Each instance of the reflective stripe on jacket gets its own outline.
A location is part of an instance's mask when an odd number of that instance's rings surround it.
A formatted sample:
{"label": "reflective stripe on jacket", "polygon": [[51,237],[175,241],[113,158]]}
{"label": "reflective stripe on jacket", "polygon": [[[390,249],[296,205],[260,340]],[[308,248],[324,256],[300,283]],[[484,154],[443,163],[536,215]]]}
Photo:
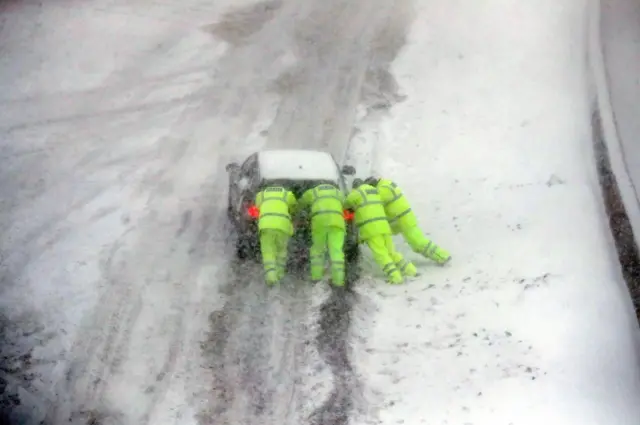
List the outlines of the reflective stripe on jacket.
{"label": "reflective stripe on jacket", "polygon": [[391,229],[386,216],[382,200],[377,189],[370,185],[364,184],[355,189],[353,189],[345,200],[345,208],[355,210],[355,222],[358,227],[360,240],[366,240],[372,237],[387,234],[391,234]]}
{"label": "reflective stripe on jacket", "polygon": [[291,214],[296,207],[297,203],[296,199],[292,192],[280,187],[268,187],[257,194],[255,203],[260,211],[258,222],[258,226],[259,230],[268,229],[274,229],[283,231],[289,235],[293,235],[293,227]]}
{"label": "reflective stripe on jacket", "polygon": [[299,201],[299,208],[311,206],[311,221],[312,227],[320,226],[327,227],[337,227],[342,229],[346,229],[344,214],[344,194],[339,189],[332,185],[328,184],[322,184],[312,189],[307,190],[302,196]]}
{"label": "reflective stripe on jacket", "polygon": [[402,191],[392,180],[382,179],[376,185],[382,199],[387,217],[394,233],[416,226],[418,223],[417,218],[413,212],[409,203]]}

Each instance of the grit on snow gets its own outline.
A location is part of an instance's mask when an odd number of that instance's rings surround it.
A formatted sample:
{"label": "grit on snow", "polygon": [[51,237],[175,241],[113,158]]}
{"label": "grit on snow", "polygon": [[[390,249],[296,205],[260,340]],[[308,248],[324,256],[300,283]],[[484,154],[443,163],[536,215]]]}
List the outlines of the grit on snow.
{"label": "grit on snow", "polygon": [[[0,379],[3,411],[17,424],[312,424],[635,425],[640,414],[637,328],[606,225],[591,148],[585,43],[587,1],[373,1],[326,0],[251,2],[70,0],[52,3],[6,2],[1,5],[0,53],[0,272],[3,339]],[[396,243],[421,268],[421,277],[402,286],[387,286],[367,254],[353,295],[330,291],[324,284],[312,288],[304,277],[289,276],[281,288],[266,289],[258,265],[236,263],[225,211],[227,180],[224,165],[267,147],[324,149],[355,167],[362,178],[372,171],[393,179],[405,190],[426,232],[454,254],[451,265],[440,269],[410,253],[400,238]]]}
{"label": "grit on snow", "polygon": [[601,424],[637,422],[638,411],[637,327],[606,227],[591,147],[589,98],[583,48],[587,2],[492,2],[460,7],[457,2],[424,2],[420,13],[425,30],[421,33],[416,26],[392,70],[408,100],[396,106],[378,129],[371,130],[373,145],[364,138],[358,142],[359,154],[370,152],[376,157],[371,167],[380,174],[393,177],[405,190],[431,236],[453,252],[452,266],[443,270],[422,263],[423,278],[400,290],[373,283],[357,289],[376,310],[360,313],[358,323],[374,323],[374,327],[363,327],[364,341],[356,351],[355,360],[367,388],[371,390],[376,412],[384,424],[401,417],[407,423]]}

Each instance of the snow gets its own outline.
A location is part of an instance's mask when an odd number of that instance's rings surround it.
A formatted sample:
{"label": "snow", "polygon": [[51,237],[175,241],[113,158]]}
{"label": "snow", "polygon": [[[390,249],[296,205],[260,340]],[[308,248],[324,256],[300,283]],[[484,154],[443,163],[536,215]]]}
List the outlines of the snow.
{"label": "snow", "polygon": [[392,69],[407,100],[392,107],[380,126],[365,121],[362,135],[351,144],[359,176],[367,175],[365,155],[372,161],[371,172],[394,179],[405,191],[427,234],[454,254],[450,266],[440,268],[414,255],[399,237],[396,245],[420,267],[423,276],[400,287],[385,285],[376,267],[367,260],[367,272],[378,275],[358,287],[358,293],[375,311],[356,310],[356,328],[361,339],[354,348],[354,362],[369,393],[361,407],[361,419],[352,423],[417,424],[635,424],[639,415],[640,376],[637,326],[606,224],[591,147],[590,118],[584,52],[585,2],[543,2],[495,1],[476,3],[420,1],[416,5],[416,18],[406,44]]}
{"label": "snow", "polygon": [[[287,130],[293,141],[306,140],[307,135],[274,126],[276,100],[287,95],[288,118],[296,119],[296,105],[314,103],[314,98],[301,100],[299,94],[275,93],[273,79],[297,63],[309,67],[297,48],[313,47],[315,27],[308,42],[294,45],[282,33],[283,26],[310,6],[290,1],[277,18],[258,35],[251,36],[260,22],[252,22],[241,39],[226,38],[213,25],[230,6],[220,2],[150,2],[99,0],[80,4],[70,0],[54,4],[3,4],[1,98],[8,106],[0,116],[0,199],[0,256],[1,262],[0,330],[4,338],[0,379],[9,379],[12,392],[2,393],[2,411],[17,391],[20,403],[12,419],[21,424],[111,422],[126,424],[205,423],[212,411],[219,422],[223,409],[231,424],[254,420],[257,413],[241,402],[223,403],[231,392],[255,405],[254,392],[276,402],[270,409],[276,423],[294,423],[320,409],[333,389],[332,375],[313,342],[319,307],[329,295],[326,287],[311,288],[294,282],[268,293],[258,266],[236,267],[224,207],[228,182],[224,166],[232,156],[246,156],[267,146],[282,147],[288,143],[266,141],[265,130]],[[342,115],[339,107],[325,101],[313,109],[319,116]],[[212,322],[221,314],[231,336],[227,339]],[[351,59],[353,53],[335,49],[334,59]],[[329,4],[323,14],[332,14],[335,4]],[[253,3],[233,1],[236,8]]]}
{"label": "snow", "polygon": [[326,180],[339,181],[340,177],[336,163],[330,154],[321,151],[307,150],[299,150],[287,149],[285,150],[267,150],[259,153],[259,159],[261,175],[266,179],[316,180]]}
{"label": "snow", "polygon": [[[1,6],[0,98],[5,107],[0,115],[0,299],[2,335],[15,344],[3,348],[0,375],[21,398],[21,423],[85,423],[89,420],[124,424],[304,423],[312,412],[329,413],[350,390],[358,408],[349,425],[364,424],[633,424],[640,413],[637,327],[615,257],[602,208],[590,139],[584,39],[586,2],[492,0],[477,2],[418,0],[413,10],[402,1],[289,1],[258,5],[269,17],[246,11],[222,29],[213,25],[229,5],[200,1],[65,0],[52,3],[10,2]],[[343,358],[315,340],[319,325],[341,327],[330,314],[317,313],[330,297],[328,288],[289,277],[281,288],[266,289],[258,266],[233,262],[233,241],[225,230],[226,162],[267,148],[280,158],[266,161],[271,175],[310,170],[338,174],[330,155],[318,156],[317,149],[355,166],[360,178],[374,172],[392,178],[404,188],[427,233],[453,253],[453,263],[438,269],[400,247],[423,270],[420,279],[398,287],[386,286],[368,257],[354,310],[351,365],[339,365]],[[407,17],[415,19],[405,47],[400,50]],[[360,130],[346,147],[354,116]],[[399,95],[387,68],[399,49],[391,70],[401,89]],[[353,366],[358,382],[345,382]],[[366,101],[356,110],[361,90]],[[287,149],[309,149],[304,156]],[[232,2],[238,8],[255,2]]]}
{"label": "snow", "polygon": [[[187,254],[205,233],[200,230],[208,212],[200,208],[201,190],[208,190],[207,176],[223,169],[219,146],[210,143],[209,134],[219,129],[197,112],[211,79],[211,69],[227,47],[197,26],[214,20],[224,5],[197,10],[173,5],[119,2],[94,1],[90,3],[23,4],[3,6],[1,92],[6,106],[0,120],[1,185],[0,240],[3,285],[0,300],[3,316],[15,325],[14,347],[3,346],[3,359],[19,365],[26,351],[30,364],[22,365],[16,378],[24,387],[19,423],[37,423],[45,417],[49,423],[61,423],[66,414],[84,409],[103,415],[112,412],[137,424],[144,415],[151,416],[156,402],[182,385],[177,358],[186,329],[203,327],[200,316],[184,316],[178,313],[207,300],[211,309],[217,307],[215,293],[192,300],[190,296],[202,282],[189,278],[192,266],[197,267],[198,257]],[[205,253],[222,237],[211,234]],[[178,413],[190,407],[180,404]],[[167,20],[157,18],[164,10]]]}

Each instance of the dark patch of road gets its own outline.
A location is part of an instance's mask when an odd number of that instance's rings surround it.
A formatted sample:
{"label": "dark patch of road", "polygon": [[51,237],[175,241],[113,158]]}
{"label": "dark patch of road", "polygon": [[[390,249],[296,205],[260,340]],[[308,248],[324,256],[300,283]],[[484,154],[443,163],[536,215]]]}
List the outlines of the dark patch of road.
{"label": "dark patch of road", "polygon": [[592,122],[593,140],[597,167],[605,209],[608,219],[610,229],[614,239],[618,258],[621,266],[623,277],[628,287],[639,323],[640,321],[640,253],[627,211],[623,202],[616,178],[612,170],[608,151],[605,144],[600,112],[596,108],[592,113]]}
{"label": "dark patch of road", "polygon": [[298,347],[306,345],[300,339],[303,334],[301,330],[308,313],[306,306],[295,301],[295,297],[303,297],[308,288],[294,277],[289,281],[285,280],[280,286],[268,287],[262,279],[262,266],[250,260],[241,261],[235,260],[230,264],[224,294],[227,299],[222,309],[212,312],[209,317],[210,328],[206,340],[202,342],[201,347],[207,368],[212,375],[212,385],[207,408],[197,416],[201,424],[269,423],[282,420],[278,409],[282,403],[276,398],[283,390],[295,396],[300,366],[305,361]]}
{"label": "dark patch of road", "polygon": [[252,412],[241,412],[259,418],[264,412],[268,396],[264,379],[269,363],[266,351],[269,342],[270,330],[265,321],[269,316],[269,308],[264,302],[260,302],[260,295],[255,293],[261,289],[256,283],[254,264],[236,261],[231,264],[230,275],[225,291],[228,298],[222,309],[209,314],[210,327],[207,338],[201,345],[203,356],[208,362],[207,366],[213,374],[210,408],[199,413],[199,421],[203,424],[230,424],[237,420],[237,412],[232,411],[235,399],[245,397],[248,401],[247,409]]}
{"label": "dark patch of road", "polygon": [[333,378],[333,389],[329,397],[310,417],[312,425],[346,425],[353,407],[353,401],[352,392],[355,386],[356,379],[350,358],[349,347],[349,338],[352,309],[355,299],[355,294],[349,289],[353,282],[349,282],[346,288],[333,288],[330,296],[321,307],[321,316],[319,320],[320,330],[316,338],[317,347],[324,361],[329,365]]}
{"label": "dark patch of road", "polygon": [[346,425],[353,409],[353,391],[359,386],[350,357],[350,335],[353,307],[358,300],[353,288],[360,277],[360,268],[356,258],[347,259],[346,278],[346,284],[343,288],[333,287],[330,295],[320,308],[319,329],[315,342],[318,350],[324,362],[328,365],[333,377],[333,388],[329,396],[321,406],[314,411],[310,418],[311,425]]}
{"label": "dark patch of road", "polygon": [[[236,261],[231,264],[226,292],[227,300],[222,309],[211,313],[209,317],[210,327],[207,338],[201,345],[207,368],[212,372],[212,384],[208,407],[199,414],[199,422],[203,424],[230,424],[244,421],[250,424],[282,419],[277,412],[283,400],[278,400],[276,394],[281,393],[282,386],[288,386],[285,392],[291,394],[295,400],[302,399],[306,378],[302,371],[308,360],[306,354],[313,342],[331,373],[333,384],[330,396],[308,417],[312,425],[346,425],[353,406],[353,391],[358,386],[350,360],[349,341],[352,307],[355,301],[355,295],[350,288],[359,276],[357,267],[349,267],[347,287],[333,288],[329,297],[320,308],[319,330],[314,340],[307,338],[308,333],[303,324],[310,312],[307,305],[294,300],[306,297],[310,286],[295,272],[290,282],[283,282],[281,287],[267,287],[261,279],[260,264]],[[273,343],[282,336],[287,340],[273,352]],[[289,408],[296,410],[296,401]],[[277,375],[287,373],[287,377]]]}
{"label": "dark patch of road", "polygon": [[[274,120],[264,133],[268,147],[326,149],[340,161],[344,158],[345,144],[352,134],[358,106],[363,104],[368,111],[381,115],[403,98],[389,68],[405,42],[405,36],[414,15],[410,1],[402,0],[364,2],[345,0],[310,1],[306,2],[275,0],[232,11],[208,29],[232,45],[227,56],[233,73],[255,69],[262,77],[261,81],[240,79],[238,87],[228,86],[225,90],[243,91],[251,85],[251,92],[265,90],[279,98]],[[350,288],[358,278],[357,268],[349,268],[347,288],[334,288],[320,310],[317,335],[312,342],[332,376],[332,390],[326,400],[310,414],[301,411],[299,401],[305,397],[305,381],[310,379],[299,370],[308,363],[307,336],[299,324],[309,318],[309,306],[297,306],[289,301],[279,302],[277,298],[304,298],[309,295],[307,280],[294,273],[289,288],[267,288],[258,276],[262,273],[256,269],[241,269],[238,263],[230,269],[226,306],[210,316],[210,333],[202,348],[215,382],[208,409],[200,417],[201,424],[290,422],[296,414],[304,414],[313,425],[345,425],[354,407],[354,393],[359,387],[350,358],[349,346],[352,309],[357,300]],[[285,401],[277,398],[266,386],[274,387],[278,381],[290,398]],[[270,351],[273,339],[283,335],[289,340],[279,342],[281,352]],[[252,104],[248,90],[241,107]],[[274,376],[274,369],[280,370],[281,377]]]}
{"label": "dark patch of road", "polygon": [[12,424],[31,425],[39,424],[43,415],[44,400],[37,396],[38,390],[37,376],[35,369],[38,365],[38,361],[33,358],[33,349],[40,342],[33,339],[39,339],[38,333],[40,326],[33,320],[26,319],[19,322],[10,320],[4,315],[0,313],[0,339],[1,343],[0,350],[0,425],[8,425]]}

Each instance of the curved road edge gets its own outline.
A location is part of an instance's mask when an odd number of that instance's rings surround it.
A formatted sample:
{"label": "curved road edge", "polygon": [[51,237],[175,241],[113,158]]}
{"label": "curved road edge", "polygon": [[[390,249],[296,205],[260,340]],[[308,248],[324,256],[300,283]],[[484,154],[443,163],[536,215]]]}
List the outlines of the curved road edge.
{"label": "curved road edge", "polygon": [[638,237],[640,233],[640,204],[625,159],[624,151],[619,135],[609,89],[609,79],[605,65],[601,35],[601,0],[589,0],[587,22],[587,51],[589,70],[591,74],[592,117],[593,143],[596,162],[605,209],[621,266],[623,277],[629,289],[637,317],[640,321],[640,254],[638,248]]}

